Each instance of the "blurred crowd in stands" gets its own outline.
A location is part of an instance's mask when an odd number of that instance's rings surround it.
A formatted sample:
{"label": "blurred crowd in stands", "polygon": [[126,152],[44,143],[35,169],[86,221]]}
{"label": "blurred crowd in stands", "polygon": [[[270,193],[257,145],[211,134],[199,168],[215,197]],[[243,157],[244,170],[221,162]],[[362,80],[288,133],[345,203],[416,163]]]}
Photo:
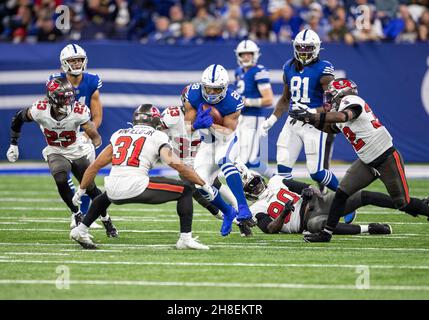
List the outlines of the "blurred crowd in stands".
{"label": "blurred crowd in stands", "polygon": [[304,28],[310,28],[317,32],[323,42],[343,42],[349,44],[366,41],[378,41],[404,43],[429,42],[429,0],[236,0],[0,0],[0,42],[23,43],[112,39],[119,40],[139,41],[143,43],[178,44],[197,44],[205,42],[239,41],[243,39],[250,39],[260,42],[291,42],[297,33]]}

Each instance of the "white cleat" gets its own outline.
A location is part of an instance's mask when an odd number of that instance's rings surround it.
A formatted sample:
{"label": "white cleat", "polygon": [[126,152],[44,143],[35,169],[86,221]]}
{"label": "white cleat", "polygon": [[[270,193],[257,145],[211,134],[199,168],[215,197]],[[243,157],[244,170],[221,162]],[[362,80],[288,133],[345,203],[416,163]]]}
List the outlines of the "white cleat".
{"label": "white cleat", "polygon": [[83,220],[83,216],[81,212],[80,211],[76,213],[72,213],[71,218],[70,229],[72,229],[78,226],[78,224],[82,222]]}
{"label": "white cleat", "polygon": [[180,250],[183,249],[188,249],[205,250],[209,250],[209,247],[198,242],[198,237],[194,238],[191,237],[186,239],[180,237],[176,244],[176,248]]}
{"label": "white cleat", "polygon": [[103,229],[103,226],[102,226],[96,222],[95,221],[91,224],[90,228],[93,229]]}
{"label": "white cleat", "polygon": [[87,232],[83,232],[77,228],[75,228],[71,230],[70,235],[70,239],[74,240],[80,244],[83,248],[88,249],[95,249],[98,247],[93,243],[92,239],[92,235],[91,235]]}

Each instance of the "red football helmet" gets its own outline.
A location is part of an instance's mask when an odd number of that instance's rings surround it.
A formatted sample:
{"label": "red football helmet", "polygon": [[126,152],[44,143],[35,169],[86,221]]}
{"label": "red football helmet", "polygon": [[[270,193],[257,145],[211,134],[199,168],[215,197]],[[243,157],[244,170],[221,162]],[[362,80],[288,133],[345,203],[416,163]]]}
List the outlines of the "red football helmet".
{"label": "red football helmet", "polygon": [[324,103],[331,105],[335,110],[339,107],[341,99],[345,96],[350,95],[357,95],[358,93],[357,85],[351,80],[346,78],[338,78],[340,79],[335,79],[330,82],[327,89],[324,93]]}

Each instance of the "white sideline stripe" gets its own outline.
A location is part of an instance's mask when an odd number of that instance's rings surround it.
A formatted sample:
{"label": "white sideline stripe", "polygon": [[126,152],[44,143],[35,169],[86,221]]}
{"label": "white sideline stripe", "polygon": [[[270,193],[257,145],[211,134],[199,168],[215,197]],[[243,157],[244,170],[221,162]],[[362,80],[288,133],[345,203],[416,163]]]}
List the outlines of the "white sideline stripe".
{"label": "white sideline stripe", "polygon": [[[99,249],[95,250],[88,250],[84,251],[84,252],[89,252],[93,253],[100,252],[100,253],[107,252],[123,252],[123,250],[111,249]],[[84,250],[80,249],[62,249],[58,251],[67,252],[78,252],[82,253],[83,251]]]}
{"label": "white sideline stripe", "polygon": [[[248,245],[241,243],[229,245],[221,244],[211,244],[210,246],[214,248],[240,249],[276,249],[283,250],[287,249],[306,250],[337,250],[354,251],[358,250],[379,251],[384,251],[425,252],[429,252],[429,248],[413,248],[391,247],[339,247],[327,245],[328,246],[315,246],[308,244],[308,246],[279,246],[257,245]],[[103,243],[102,245],[106,247],[129,249],[151,249],[168,248],[173,249],[175,244],[154,244],[150,245],[134,244],[125,244]],[[44,246],[50,247],[57,246],[76,246],[76,244],[70,243],[19,243],[1,242],[0,246],[33,246],[31,247]],[[303,243],[305,242],[301,241],[299,242]]]}
{"label": "white sideline stripe", "polygon": [[26,222],[0,222],[1,225],[16,225],[27,224]]}
{"label": "white sideline stripe", "polygon": [[[70,284],[83,285],[113,285],[136,286],[153,286],[184,287],[218,287],[241,288],[267,288],[310,289],[319,289],[323,290],[330,289],[353,290],[364,290],[352,285],[322,285],[316,284],[284,283],[245,283],[229,282],[225,283],[221,282],[174,282],[146,281],[96,280],[69,280]],[[429,286],[396,286],[382,285],[374,286],[374,285],[365,290],[377,291],[375,290],[404,291],[429,291]],[[58,282],[55,280],[27,280],[5,279],[0,279],[0,284],[34,284],[32,285],[45,284],[54,285]]]}
{"label": "white sideline stripe", "polygon": [[[60,260],[61,263],[73,264],[94,265],[100,264],[101,265],[152,265],[175,266],[182,266],[211,267],[209,266],[218,267],[260,267],[264,268],[268,267],[283,268],[342,268],[349,268],[354,269],[364,265],[357,264],[317,264],[312,263],[308,264],[293,264],[271,263],[252,263],[230,262],[223,263],[221,262],[174,262],[152,261],[94,261],[72,260]],[[429,265],[370,265],[365,265],[367,267],[374,269],[408,269],[429,270]],[[18,263],[51,264],[56,264],[60,261],[34,260],[20,260],[7,258],[0,263]],[[96,252],[100,250],[87,250],[86,251]],[[19,253],[9,253],[7,252],[3,254],[21,254]]]}

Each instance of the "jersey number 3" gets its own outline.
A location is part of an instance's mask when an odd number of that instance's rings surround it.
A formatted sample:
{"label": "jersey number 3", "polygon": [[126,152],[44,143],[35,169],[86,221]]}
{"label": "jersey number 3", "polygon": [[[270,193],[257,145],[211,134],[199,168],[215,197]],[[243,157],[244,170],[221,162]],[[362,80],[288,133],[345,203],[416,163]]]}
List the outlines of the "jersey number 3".
{"label": "jersey number 3", "polygon": [[[132,136],[120,136],[115,143],[115,147],[118,147],[117,151],[113,154],[112,159],[112,165],[121,165],[127,159],[127,166],[135,167],[139,167],[140,164],[139,157],[146,139],[145,137],[141,137],[133,142]],[[128,151],[131,146],[132,144],[133,148],[130,156],[128,158]]]}

